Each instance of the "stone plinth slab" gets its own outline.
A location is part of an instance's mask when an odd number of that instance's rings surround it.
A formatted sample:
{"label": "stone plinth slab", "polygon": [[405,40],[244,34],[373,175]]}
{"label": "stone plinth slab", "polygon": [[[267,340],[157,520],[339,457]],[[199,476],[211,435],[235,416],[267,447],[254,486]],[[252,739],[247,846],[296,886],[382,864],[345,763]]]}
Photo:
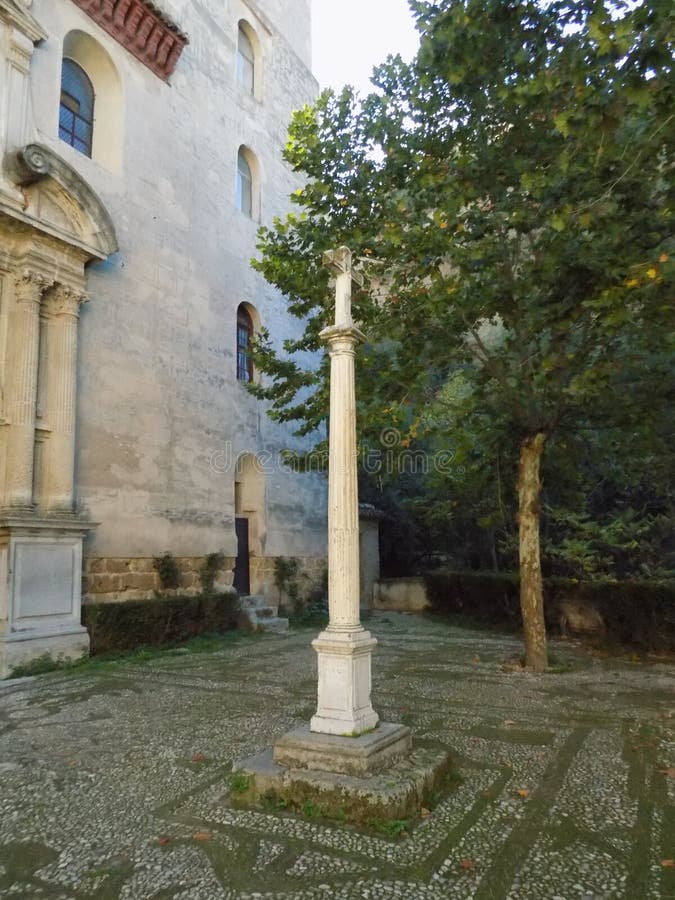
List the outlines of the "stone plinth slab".
{"label": "stone plinth slab", "polygon": [[347,737],[313,732],[306,724],[282,736],[275,744],[273,754],[275,763],[289,769],[301,769],[360,776],[370,775],[381,771],[410,752],[412,745],[412,736],[409,728],[400,724],[380,723],[374,730],[356,737]]}
{"label": "stone plinth slab", "polygon": [[363,777],[305,769],[287,768],[276,763],[270,750],[242,762],[237,768],[238,773],[247,778],[247,788],[238,792],[231,792],[230,798],[235,806],[255,806],[261,800],[274,799],[289,810],[300,812],[310,803],[325,818],[366,825],[374,821],[409,820],[419,816],[423,807],[430,805],[433,798],[447,783],[451,768],[449,751],[436,748],[420,748],[394,763],[383,772]]}
{"label": "stone plinth slab", "polygon": [[88,654],[90,637],[81,623],[82,545],[84,536],[93,525],[74,516],[41,518],[27,514],[21,517],[15,515],[0,517],[0,678],[9,677],[14,670],[30,664],[39,657],[48,656],[55,660],[75,659]]}

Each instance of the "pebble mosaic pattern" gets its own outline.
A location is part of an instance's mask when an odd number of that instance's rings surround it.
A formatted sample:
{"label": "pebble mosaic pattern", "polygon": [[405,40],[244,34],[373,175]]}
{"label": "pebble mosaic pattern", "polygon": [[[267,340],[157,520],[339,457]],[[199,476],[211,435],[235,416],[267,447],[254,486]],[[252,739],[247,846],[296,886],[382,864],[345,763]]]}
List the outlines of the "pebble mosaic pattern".
{"label": "pebble mosaic pattern", "polygon": [[454,628],[415,616],[375,614],[368,625],[381,641],[374,660],[374,704],[384,719],[411,725],[417,740],[451,747],[459,776],[457,785],[407,837],[397,841],[314,819],[298,819],[282,813],[232,809],[227,802],[227,783],[233,764],[270,746],[277,736],[309,719],[315,708],[315,664],[310,632],[249,638],[209,653],[169,652],[142,664],[122,663],[0,684],[0,898],[68,900],[299,900],[403,898],[407,900],[634,900],[675,897],[675,869],[662,863],[675,857],[675,671],[670,665],[595,659],[586,651],[561,642],[553,652],[571,671],[536,677],[501,666],[521,650],[518,639]]}

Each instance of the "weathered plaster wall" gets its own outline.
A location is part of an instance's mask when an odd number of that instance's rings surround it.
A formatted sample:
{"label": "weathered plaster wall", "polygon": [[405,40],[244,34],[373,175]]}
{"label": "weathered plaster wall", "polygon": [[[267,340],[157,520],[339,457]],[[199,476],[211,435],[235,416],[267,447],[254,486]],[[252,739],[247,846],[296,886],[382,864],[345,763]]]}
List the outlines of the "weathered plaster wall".
{"label": "weathered plaster wall", "polygon": [[[298,184],[280,158],[292,110],[315,96],[316,84],[309,71],[309,0],[161,0],[161,5],[191,38],[168,86],[101,30],[69,0],[34,0],[31,11],[50,36],[35,49],[31,72],[29,136],[59,152],[101,196],[115,223],[120,249],[109,261],[89,267],[87,288],[92,298],[81,311],[76,488],[78,508],[100,524],[84,548],[89,558],[149,558],[167,550],[182,558],[197,558],[218,550],[234,557],[234,461],[241,452],[266,453],[265,527],[262,542],[263,555],[325,556],[325,483],[322,477],[293,475],[274,464],[280,448],[299,445],[286,430],[272,423],[235,377],[235,324],[237,305],[244,300],[256,308],[264,325],[281,341],[299,328],[288,320],[283,300],[247,264],[255,252],[256,224],[235,208],[236,152],[243,143],[257,155],[261,171],[261,220],[266,223],[289,207],[287,196]],[[64,37],[74,28],[90,34],[105,48],[122,78],[121,157],[119,168],[109,169],[57,140],[61,56]],[[261,101],[247,94],[235,78],[237,23],[242,17],[255,28],[263,47],[264,73]]]}

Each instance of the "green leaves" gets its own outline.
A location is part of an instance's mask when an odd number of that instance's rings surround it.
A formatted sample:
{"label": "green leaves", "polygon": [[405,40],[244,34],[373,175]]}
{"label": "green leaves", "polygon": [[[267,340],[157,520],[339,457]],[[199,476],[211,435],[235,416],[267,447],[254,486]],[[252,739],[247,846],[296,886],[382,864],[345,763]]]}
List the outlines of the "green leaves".
{"label": "green leaves", "polygon": [[[477,450],[463,449],[466,471],[479,481],[480,465],[493,466],[495,445],[507,469],[520,436],[540,430],[567,435],[615,424],[630,405],[633,429],[663,402],[659,378],[667,354],[672,283],[672,223],[673,47],[663,0],[628,5],[624,2],[504,0],[413,2],[422,38],[419,56],[409,65],[392,57],[376,70],[377,91],[360,101],[351,88],[329,92],[294,115],[284,157],[306,181],[291,197],[294,212],[260,231],[257,270],[286,295],[290,313],[299,319],[299,339],[280,348],[271,335],[256,350],[256,364],[266,377],[253,390],[269,403],[271,414],[307,433],[321,424],[327,411],[326,373],[318,333],[331,316],[333,296],[320,254],[326,249],[348,243],[366,277],[366,289],[353,297],[356,314],[372,343],[357,357],[360,431],[370,440],[392,424],[406,432],[420,416],[426,427],[410,440],[437,440],[449,445],[466,428]],[[459,372],[470,389],[462,399],[463,418],[449,413],[445,388]],[[490,522],[491,510],[480,508],[480,520]]]}

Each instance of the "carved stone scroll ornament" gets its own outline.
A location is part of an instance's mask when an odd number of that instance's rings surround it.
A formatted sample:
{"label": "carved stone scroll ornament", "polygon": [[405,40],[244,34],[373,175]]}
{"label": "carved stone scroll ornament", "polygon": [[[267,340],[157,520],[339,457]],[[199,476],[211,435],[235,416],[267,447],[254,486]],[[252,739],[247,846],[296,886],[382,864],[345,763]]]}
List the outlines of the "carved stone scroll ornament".
{"label": "carved stone scroll ornament", "polygon": [[[42,144],[33,143],[27,145],[15,154],[13,161],[13,174],[16,185],[27,189],[27,195],[40,189],[31,187],[47,180],[53,181],[69,200],[82,214],[82,221],[88,222],[84,234],[74,234],[78,241],[84,240],[90,253],[90,258],[105,259],[117,251],[118,245],[112,220],[102,201],[95,192],[75,169],[53,150]],[[77,225],[73,230],[77,232]]]}

